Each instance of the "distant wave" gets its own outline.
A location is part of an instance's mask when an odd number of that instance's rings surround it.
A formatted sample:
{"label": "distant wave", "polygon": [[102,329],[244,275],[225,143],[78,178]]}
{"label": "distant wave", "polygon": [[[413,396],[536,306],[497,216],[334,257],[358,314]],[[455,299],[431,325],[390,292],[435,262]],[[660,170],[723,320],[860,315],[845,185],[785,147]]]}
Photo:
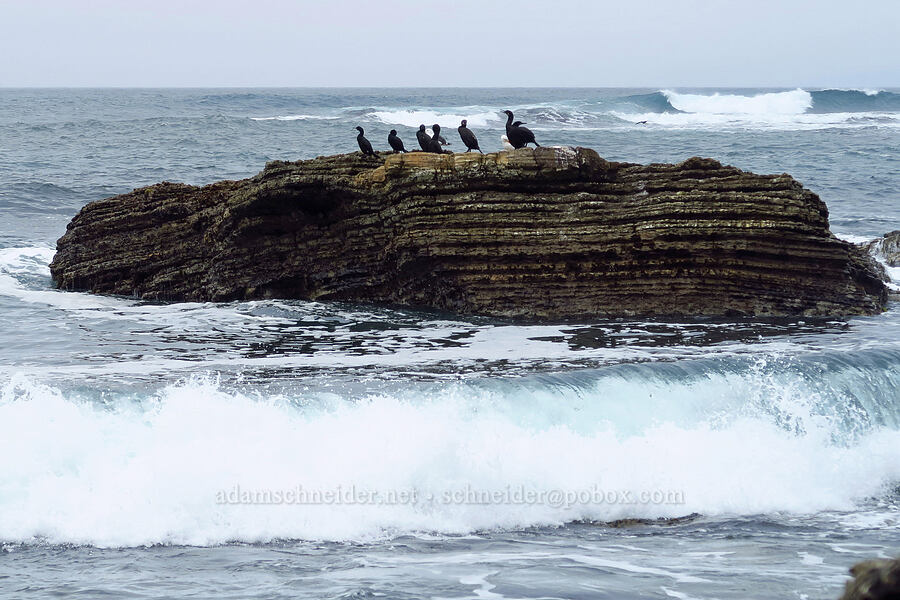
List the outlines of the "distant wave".
{"label": "distant wave", "polygon": [[822,114],[806,113],[794,115],[763,114],[759,115],[693,113],[670,114],[666,113],[619,113],[612,113],[622,121],[632,123],[647,121],[649,125],[687,129],[710,128],[721,130],[732,129],[788,130],[810,130],[836,128],[850,128],[879,127],[900,128],[900,115],[895,116],[878,114],[856,113],[832,113]]}
{"label": "distant wave", "polygon": [[750,96],[714,93],[710,95],[692,94],[683,94],[668,90],[661,92],[676,109],[690,113],[725,114],[801,114],[812,106],[812,97],[809,92],[799,89],[786,92],[763,93]]}
{"label": "distant wave", "polygon": [[[417,128],[419,124],[430,125],[437,122],[446,128],[456,128],[462,119],[467,119],[469,128],[482,129],[502,129],[506,119],[500,107],[477,106],[468,111],[463,107],[440,109],[422,108],[379,110],[369,112],[364,118],[371,119],[382,123]],[[527,123],[529,127],[538,129],[579,128],[614,124],[616,120],[606,112],[598,112],[591,107],[561,103],[555,106],[539,105],[513,107],[516,119]]]}
{"label": "distant wave", "polygon": [[310,115],[304,114],[299,114],[297,115],[288,115],[265,117],[250,117],[251,120],[258,121],[268,121],[272,120],[281,121],[308,120],[336,120],[342,118],[337,116]]}
{"label": "distant wave", "polygon": [[811,92],[813,102],[810,112],[819,113],[842,112],[895,112],[900,111],[900,94],[883,91],[826,89],[824,90]]}
{"label": "distant wave", "polygon": [[[535,129],[608,129],[644,121],[648,124],[676,128],[803,129],[878,127],[900,127],[900,94],[879,90],[807,90],[798,88],[793,90],[748,92],[684,92],[668,89],[647,93],[599,98],[595,101],[562,101],[513,107],[516,117]],[[444,128],[455,128],[463,118],[474,129],[500,129],[506,120],[501,111],[505,106],[480,105],[445,107],[417,106],[345,106],[328,115],[300,114],[252,117],[254,121],[345,120],[414,128],[439,122]]]}
{"label": "distant wave", "polygon": [[50,182],[26,181],[4,184],[0,184],[0,210],[13,210],[20,214],[30,213],[39,214],[46,214],[50,212],[70,215],[73,209],[77,209],[86,202],[96,198],[103,193],[96,188],[78,186],[68,187]]}
{"label": "distant wave", "polygon": [[286,109],[297,108],[299,99],[297,95],[292,93],[277,93],[270,91],[244,91],[240,92],[220,92],[203,95],[196,100],[197,104],[226,109],[237,107],[260,110],[281,108]]}
{"label": "distant wave", "polygon": [[495,124],[500,121],[499,111],[474,111],[470,113],[457,109],[452,112],[439,112],[435,110],[417,109],[405,109],[403,110],[384,110],[371,112],[368,116],[386,124],[399,125],[416,128],[421,124],[430,125],[436,123],[443,123],[445,127],[457,127],[462,119],[467,119],[469,127],[486,127],[491,123]]}
{"label": "distant wave", "polygon": [[660,113],[681,112],[671,104],[663,92],[653,92],[655,93],[632,95],[615,99],[614,103],[616,108],[626,110],[629,108],[636,108],[640,112],[653,112]]}
{"label": "distant wave", "polygon": [[879,90],[853,90],[831,89],[809,91],[799,88],[794,90],[775,92],[762,92],[754,94],[740,94],[716,92],[707,94],[699,93],[683,93],[667,89],[655,93],[627,96],[610,101],[614,109],[621,111],[629,107],[640,108],[636,112],[675,113],[680,112],[701,114],[762,115],[781,115],[835,112],[871,112],[880,111],[889,112],[900,111],[900,94]]}
{"label": "distant wave", "polygon": [[868,88],[828,88],[828,91],[851,92],[861,92],[865,94],[871,96],[875,96],[886,91],[882,89]]}
{"label": "distant wave", "polygon": [[712,93],[682,93],[671,90],[663,90],[655,94],[636,95],[618,99],[611,107],[610,114],[623,121],[633,123],[646,120],[648,124],[679,128],[715,127],[720,128],[778,129],[782,130],[803,129],[876,127],[900,127],[900,94],[871,90],[833,90],[810,91],[799,89],[779,92],[762,92],[754,94]]}

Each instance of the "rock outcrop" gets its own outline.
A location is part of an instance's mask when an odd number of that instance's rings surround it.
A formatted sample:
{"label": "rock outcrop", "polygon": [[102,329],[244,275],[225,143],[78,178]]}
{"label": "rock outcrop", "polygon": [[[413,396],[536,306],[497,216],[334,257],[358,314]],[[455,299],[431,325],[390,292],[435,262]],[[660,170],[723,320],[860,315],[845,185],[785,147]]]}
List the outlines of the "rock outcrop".
{"label": "rock outcrop", "polygon": [[900,267],[900,229],[886,234],[880,238],[864,244],[864,248],[870,253],[883,259],[888,266],[895,267]]}
{"label": "rock outcrop", "polygon": [[364,158],[358,153],[294,162],[271,162],[255,177],[240,181],[225,181],[201,187],[166,182],[88,204],[73,220],[59,243],[50,271],[58,288],[160,300],[220,301],[269,297],[373,302],[438,308],[460,313],[541,319],[628,315],[823,315],[868,314],[883,310],[886,290],[865,252],[829,233],[826,204],[788,175],[756,175],[708,159],[692,158],[678,164],[643,165],[608,162],[585,148],[538,148],[482,155],[413,153]]}
{"label": "rock outcrop", "polygon": [[856,564],[849,571],[854,578],[846,583],[844,593],[839,600],[895,600],[900,597],[900,559],[874,559]]}

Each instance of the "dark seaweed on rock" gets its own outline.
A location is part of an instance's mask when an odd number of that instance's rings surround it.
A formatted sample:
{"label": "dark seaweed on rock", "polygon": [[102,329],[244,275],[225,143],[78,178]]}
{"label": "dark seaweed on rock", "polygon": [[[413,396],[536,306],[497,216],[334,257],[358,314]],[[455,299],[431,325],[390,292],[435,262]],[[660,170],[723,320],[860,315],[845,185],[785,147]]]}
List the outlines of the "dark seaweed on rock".
{"label": "dark seaweed on rock", "polygon": [[700,157],[679,163],[642,165],[608,162],[586,148],[539,148],[489,154],[380,154],[386,162],[376,164],[357,153],[295,162],[273,162],[252,179],[219,182],[202,188],[166,182],[88,204],[73,220],[59,243],[50,271],[58,288],[160,300],[219,301],[258,298],[361,301],[440,308],[460,313],[536,319],[557,319],[620,315],[836,315],[876,313],[885,307],[886,289],[866,252],[834,237],[829,230],[825,203],[788,175],[756,175]]}

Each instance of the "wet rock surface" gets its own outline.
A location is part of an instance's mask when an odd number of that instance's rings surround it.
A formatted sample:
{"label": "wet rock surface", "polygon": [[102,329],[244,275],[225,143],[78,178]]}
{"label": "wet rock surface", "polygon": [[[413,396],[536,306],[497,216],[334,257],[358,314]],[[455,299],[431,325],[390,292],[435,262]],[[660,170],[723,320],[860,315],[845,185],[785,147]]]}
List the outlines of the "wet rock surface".
{"label": "wet rock surface", "polygon": [[864,244],[865,249],[869,252],[883,259],[885,263],[892,267],[900,267],[900,229],[886,234],[880,238]]}
{"label": "wet rock surface", "polygon": [[641,165],[609,162],[587,148],[538,148],[488,154],[431,154],[420,152],[364,158],[359,152],[295,162],[271,162],[256,177],[198,187],[166,182],[87,204],[70,223],[50,268],[57,288],[168,301],[220,301],[261,298],[358,301],[435,308],[459,313],[534,319],[553,319],[637,315],[826,315],[871,314],[882,310],[888,296],[877,268],[864,250],[837,239],[829,232],[827,208],[820,198],[788,175],[757,175],[696,156],[678,164]]}

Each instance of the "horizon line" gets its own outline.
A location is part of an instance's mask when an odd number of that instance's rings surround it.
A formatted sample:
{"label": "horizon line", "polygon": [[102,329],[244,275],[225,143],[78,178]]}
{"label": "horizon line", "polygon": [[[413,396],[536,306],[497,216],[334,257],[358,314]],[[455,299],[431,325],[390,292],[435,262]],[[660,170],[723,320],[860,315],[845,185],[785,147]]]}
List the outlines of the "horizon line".
{"label": "horizon line", "polygon": [[469,86],[436,86],[390,85],[379,86],[367,85],[303,85],[299,86],[283,85],[144,85],[137,86],[127,85],[0,85],[0,89],[170,89],[546,89],[662,89],[679,88],[702,89],[777,89],[786,90],[810,88],[855,90],[874,89],[887,90],[900,89],[900,86],[886,85],[869,86],[813,85],[800,84],[787,86],[777,85],[743,85],[620,85],[612,86],[562,85],[556,86],[552,85],[486,86],[477,85]]}

